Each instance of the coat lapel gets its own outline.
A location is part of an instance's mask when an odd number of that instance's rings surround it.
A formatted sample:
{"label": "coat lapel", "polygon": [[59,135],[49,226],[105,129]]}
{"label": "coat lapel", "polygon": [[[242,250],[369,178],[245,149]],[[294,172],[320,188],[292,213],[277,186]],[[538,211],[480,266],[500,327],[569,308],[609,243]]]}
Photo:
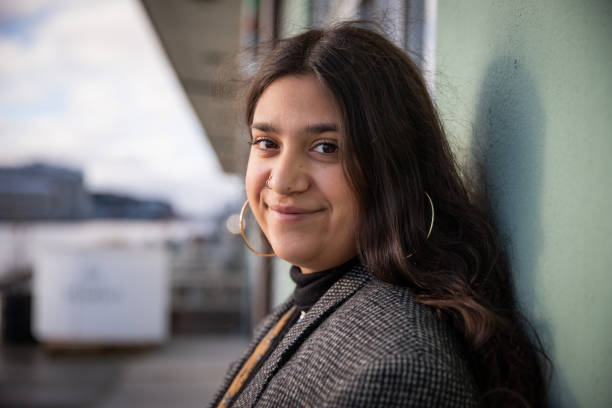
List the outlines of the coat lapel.
{"label": "coat lapel", "polygon": [[288,299],[273,310],[271,314],[266,317],[261,324],[257,327],[252,339],[247,348],[239,359],[233,362],[225,376],[222,385],[213,399],[210,405],[211,408],[217,406],[230,385],[233,379],[249,357],[253,352],[255,348],[266,334],[281,317],[292,305],[292,300]]}
{"label": "coat lapel", "polygon": [[[302,320],[294,324],[247,387],[238,398],[236,406],[253,406],[259,398],[272,377],[293,354],[308,335],[314,331],[328,316],[367,282],[373,278],[361,265],[356,265],[334,284],[315,304],[306,314]],[[276,321],[280,318],[280,314],[273,320]]]}

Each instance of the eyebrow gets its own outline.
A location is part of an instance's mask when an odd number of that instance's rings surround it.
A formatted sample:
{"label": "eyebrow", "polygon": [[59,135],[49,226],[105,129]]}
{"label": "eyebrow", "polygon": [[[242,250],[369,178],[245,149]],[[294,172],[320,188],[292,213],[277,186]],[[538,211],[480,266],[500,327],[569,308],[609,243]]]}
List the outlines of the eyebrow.
{"label": "eyebrow", "polygon": [[[317,123],[315,124],[309,124],[304,130],[305,133],[314,134],[318,134],[326,132],[336,132],[339,130],[339,126],[334,123]],[[274,126],[269,123],[263,122],[256,122],[251,125],[251,129],[256,129],[264,132],[275,133],[281,133]]]}

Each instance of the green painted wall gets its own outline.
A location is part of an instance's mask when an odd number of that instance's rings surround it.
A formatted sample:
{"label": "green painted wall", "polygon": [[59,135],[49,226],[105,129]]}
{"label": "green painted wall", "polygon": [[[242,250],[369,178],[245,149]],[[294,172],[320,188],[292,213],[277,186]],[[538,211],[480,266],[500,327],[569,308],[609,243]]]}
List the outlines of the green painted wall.
{"label": "green painted wall", "polygon": [[612,1],[536,0],[486,0],[460,1],[440,0],[438,4],[436,100],[452,140],[462,160],[472,164],[475,157],[481,157],[491,189],[494,206],[503,234],[508,238],[520,300],[527,314],[536,326],[554,363],[552,406],[612,407],[612,94]]}
{"label": "green painted wall", "polygon": [[309,0],[282,0],[279,5],[279,38],[286,38],[300,33],[310,26],[311,17]]}

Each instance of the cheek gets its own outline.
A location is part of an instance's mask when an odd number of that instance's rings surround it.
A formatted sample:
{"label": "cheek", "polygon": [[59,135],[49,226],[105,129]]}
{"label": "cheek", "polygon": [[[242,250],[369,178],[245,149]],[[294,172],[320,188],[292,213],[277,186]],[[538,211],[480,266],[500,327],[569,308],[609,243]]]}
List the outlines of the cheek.
{"label": "cheek", "polygon": [[332,173],[326,173],[319,178],[321,189],[325,191],[325,194],[332,203],[334,207],[341,211],[343,216],[352,216],[356,215],[358,205],[354,192],[344,174],[340,169]]}
{"label": "cheek", "polygon": [[251,202],[258,195],[260,190],[259,186],[260,170],[257,165],[256,161],[251,158],[250,156],[247,166],[245,178],[245,185],[248,198],[251,204],[255,204],[255,202]]}
{"label": "cheek", "polygon": [[245,182],[245,186],[250,208],[260,224],[262,220],[261,217],[260,198],[261,192],[265,184],[266,177],[265,172],[255,161],[249,160],[246,173]]}

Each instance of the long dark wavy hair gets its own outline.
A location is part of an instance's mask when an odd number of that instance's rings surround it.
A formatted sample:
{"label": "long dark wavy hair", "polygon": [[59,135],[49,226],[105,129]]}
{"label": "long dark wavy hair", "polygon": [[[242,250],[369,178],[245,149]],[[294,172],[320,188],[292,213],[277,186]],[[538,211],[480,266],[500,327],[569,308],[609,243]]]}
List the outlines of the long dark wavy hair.
{"label": "long dark wavy hair", "polygon": [[[481,406],[546,406],[546,395],[543,362],[546,357],[538,340],[532,341],[525,331],[530,327],[517,310],[508,261],[481,195],[461,177],[437,113],[418,68],[404,52],[374,30],[353,22],[336,25],[326,29],[313,29],[291,38],[279,41],[261,59],[246,94],[246,122],[250,126],[257,101],[265,89],[275,80],[286,75],[315,75],[333,94],[342,112],[345,137],[343,162],[347,176],[358,197],[360,212],[357,240],[360,258],[378,279],[411,288],[417,300],[435,309],[439,317],[448,321],[463,337],[477,383],[481,389]],[[430,238],[426,238],[432,214],[425,193],[429,194],[435,206],[435,224]]]}

